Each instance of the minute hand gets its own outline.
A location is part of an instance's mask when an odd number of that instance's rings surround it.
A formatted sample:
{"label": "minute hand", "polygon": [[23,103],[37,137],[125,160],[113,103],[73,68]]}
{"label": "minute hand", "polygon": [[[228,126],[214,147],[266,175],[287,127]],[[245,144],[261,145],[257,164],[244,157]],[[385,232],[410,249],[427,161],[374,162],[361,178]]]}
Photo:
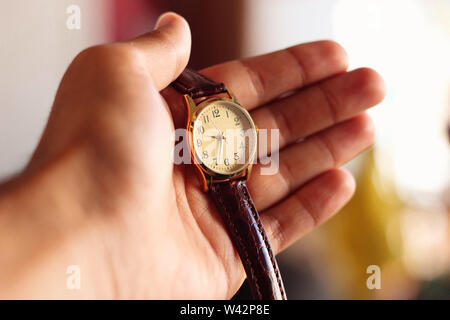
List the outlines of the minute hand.
{"label": "minute hand", "polygon": [[222,158],[223,148],[223,144],[224,138],[222,135],[222,138],[220,140],[219,152],[218,157],[219,162],[222,163]]}

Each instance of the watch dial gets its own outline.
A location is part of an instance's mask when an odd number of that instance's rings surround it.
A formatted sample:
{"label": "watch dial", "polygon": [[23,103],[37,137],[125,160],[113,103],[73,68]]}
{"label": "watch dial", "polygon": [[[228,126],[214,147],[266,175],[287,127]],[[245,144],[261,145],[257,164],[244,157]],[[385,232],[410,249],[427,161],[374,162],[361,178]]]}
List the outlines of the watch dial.
{"label": "watch dial", "polygon": [[235,103],[227,101],[217,101],[209,104],[199,111],[196,117],[193,127],[193,144],[197,160],[205,165],[210,170],[216,173],[224,175],[228,175],[236,173],[244,169],[253,158],[256,148],[256,129],[253,122],[248,113]]}

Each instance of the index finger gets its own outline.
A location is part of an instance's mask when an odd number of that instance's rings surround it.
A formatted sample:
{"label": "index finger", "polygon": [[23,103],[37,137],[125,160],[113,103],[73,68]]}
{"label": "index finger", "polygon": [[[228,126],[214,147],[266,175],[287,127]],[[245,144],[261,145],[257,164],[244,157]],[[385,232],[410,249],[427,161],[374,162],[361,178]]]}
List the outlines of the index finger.
{"label": "index finger", "polygon": [[255,57],[227,62],[206,68],[201,72],[215,81],[224,82],[227,87],[248,110],[252,109],[276,98],[283,94],[345,71],[347,67],[347,55],[344,49],[334,41],[318,41],[294,46],[286,49]]}

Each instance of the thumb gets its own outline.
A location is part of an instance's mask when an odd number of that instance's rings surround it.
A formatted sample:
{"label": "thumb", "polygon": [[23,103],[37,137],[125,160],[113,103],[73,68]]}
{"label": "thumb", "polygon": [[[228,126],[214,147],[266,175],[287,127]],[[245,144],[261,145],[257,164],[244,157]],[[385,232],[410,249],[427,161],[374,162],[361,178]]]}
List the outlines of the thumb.
{"label": "thumb", "polygon": [[176,79],[186,66],[189,59],[191,47],[191,36],[189,26],[186,20],[178,14],[171,12],[167,12],[160,16],[153,31],[129,41],[132,45],[141,50],[144,56],[148,71],[151,76],[154,83],[158,90],[161,90],[168,86],[172,81]]}

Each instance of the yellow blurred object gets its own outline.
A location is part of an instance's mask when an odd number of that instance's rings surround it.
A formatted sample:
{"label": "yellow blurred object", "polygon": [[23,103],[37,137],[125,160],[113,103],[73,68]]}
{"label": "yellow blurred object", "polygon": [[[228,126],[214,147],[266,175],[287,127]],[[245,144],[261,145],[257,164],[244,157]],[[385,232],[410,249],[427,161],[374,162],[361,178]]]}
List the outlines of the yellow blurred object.
{"label": "yellow blurred object", "polygon": [[[326,224],[322,230],[326,239],[326,245],[333,269],[329,270],[330,278],[334,283],[333,288],[338,292],[332,292],[337,298],[370,299],[379,298],[381,291],[384,298],[404,296],[401,292],[392,292],[392,295],[385,291],[389,288],[383,286],[383,279],[387,276],[386,271],[394,269],[396,274],[403,274],[401,265],[393,262],[401,260],[401,240],[400,225],[401,213],[404,206],[396,192],[392,181],[385,181],[385,175],[381,175],[376,169],[374,157],[374,149],[372,148],[361,155],[362,159],[362,166],[358,181],[358,185],[355,195],[336,217]],[[371,274],[366,273],[367,267],[372,265],[379,266],[381,270],[381,289],[368,289],[366,282]]]}

